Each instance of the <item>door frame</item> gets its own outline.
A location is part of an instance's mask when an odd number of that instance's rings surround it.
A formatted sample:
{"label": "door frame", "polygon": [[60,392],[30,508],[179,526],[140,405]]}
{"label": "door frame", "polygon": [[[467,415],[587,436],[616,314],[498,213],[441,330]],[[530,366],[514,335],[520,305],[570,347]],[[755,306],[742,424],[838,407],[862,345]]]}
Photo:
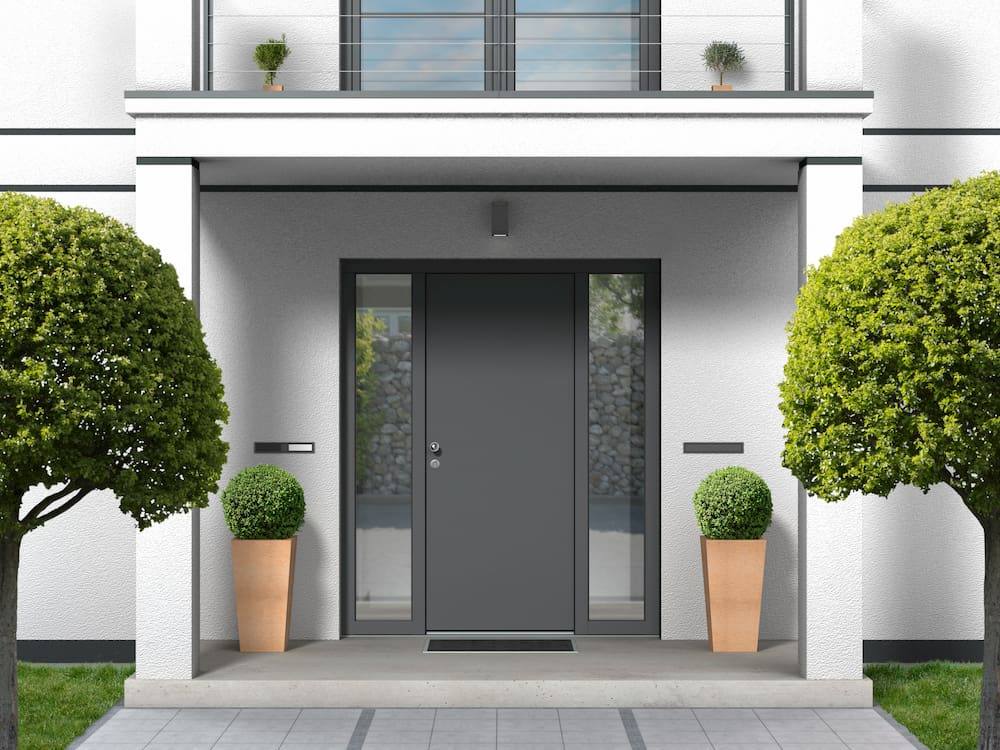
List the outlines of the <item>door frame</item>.
{"label": "door frame", "polygon": [[[661,521],[660,472],[660,259],[585,260],[553,260],[383,259],[341,261],[341,418],[340,423],[341,445],[341,631],[343,635],[424,635],[426,631],[426,453],[425,449],[426,399],[425,281],[427,273],[573,273],[575,278],[574,311],[574,633],[580,635],[660,635],[660,525]],[[411,621],[356,620],[356,586],[355,410],[355,287],[357,274],[409,274],[411,278],[412,366],[412,426]],[[589,273],[644,273],[645,459],[644,620],[619,621],[589,619],[589,390]]]}

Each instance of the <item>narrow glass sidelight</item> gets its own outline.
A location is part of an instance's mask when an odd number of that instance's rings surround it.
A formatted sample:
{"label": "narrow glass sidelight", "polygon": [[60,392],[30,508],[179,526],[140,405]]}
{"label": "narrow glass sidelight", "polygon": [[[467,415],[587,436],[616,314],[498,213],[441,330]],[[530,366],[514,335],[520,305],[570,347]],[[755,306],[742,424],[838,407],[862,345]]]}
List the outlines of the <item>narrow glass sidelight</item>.
{"label": "narrow glass sidelight", "polygon": [[589,619],[609,621],[643,621],[645,606],[645,485],[646,448],[645,425],[646,384],[645,379],[644,274],[590,274],[589,279],[588,465]]}
{"label": "narrow glass sidelight", "polygon": [[355,563],[356,619],[406,621],[412,618],[412,531],[413,523],[412,456],[412,300],[410,275],[357,274],[355,296],[355,496],[356,500]]}

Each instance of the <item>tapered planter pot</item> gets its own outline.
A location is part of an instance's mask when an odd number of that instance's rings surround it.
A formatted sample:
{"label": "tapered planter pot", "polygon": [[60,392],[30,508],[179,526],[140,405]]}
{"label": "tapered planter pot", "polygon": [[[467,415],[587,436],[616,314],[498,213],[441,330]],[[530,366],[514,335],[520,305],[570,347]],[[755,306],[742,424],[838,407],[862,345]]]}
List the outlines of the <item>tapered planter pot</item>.
{"label": "tapered planter pot", "polygon": [[729,92],[733,91],[733,84],[713,84],[710,90],[717,92]]}
{"label": "tapered planter pot", "polygon": [[710,649],[715,652],[756,652],[758,648],[760,618],[766,547],[766,540],[714,540],[701,536],[701,544],[707,619]]}
{"label": "tapered planter pot", "polygon": [[287,650],[292,602],[296,538],[277,540],[250,540],[232,539],[232,551],[240,650],[244,652],[278,652]]}

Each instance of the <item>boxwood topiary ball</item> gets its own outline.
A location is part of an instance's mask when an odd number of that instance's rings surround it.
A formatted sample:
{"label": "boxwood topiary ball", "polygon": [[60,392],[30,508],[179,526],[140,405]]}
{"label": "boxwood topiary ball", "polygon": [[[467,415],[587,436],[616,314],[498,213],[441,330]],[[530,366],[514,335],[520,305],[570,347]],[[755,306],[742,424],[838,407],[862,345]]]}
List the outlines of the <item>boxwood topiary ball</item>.
{"label": "boxwood topiary ball", "polygon": [[713,472],[704,479],[696,491],[693,498],[697,521],[702,534],[709,539],[747,540],[760,538],[772,521],[772,500],[769,487],[759,475],[743,467],[728,467]]}
{"label": "boxwood topiary ball", "polygon": [[303,523],[305,512],[304,492],[300,484],[292,474],[276,466],[266,464],[247,468],[241,471],[232,478],[221,496],[225,521],[236,539],[287,539],[295,535]]}

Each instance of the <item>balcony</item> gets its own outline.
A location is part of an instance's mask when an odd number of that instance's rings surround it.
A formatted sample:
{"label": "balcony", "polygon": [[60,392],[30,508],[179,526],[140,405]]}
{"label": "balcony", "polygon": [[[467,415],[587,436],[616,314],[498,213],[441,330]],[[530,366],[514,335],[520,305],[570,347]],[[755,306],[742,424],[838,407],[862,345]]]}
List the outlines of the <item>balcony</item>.
{"label": "balcony", "polygon": [[744,70],[727,74],[726,82],[743,91],[782,91],[795,89],[796,0],[518,0],[469,0],[340,0],[339,5],[331,0],[206,0],[204,22],[203,89],[218,91],[260,91],[265,77],[254,61],[254,48],[267,40],[285,38],[291,53],[276,75],[287,92],[343,91],[452,94],[530,92],[615,93],[654,91],[707,91],[718,76],[705,68],[701,55],[707,45],[714,40],[735,41],[746,55]]}

